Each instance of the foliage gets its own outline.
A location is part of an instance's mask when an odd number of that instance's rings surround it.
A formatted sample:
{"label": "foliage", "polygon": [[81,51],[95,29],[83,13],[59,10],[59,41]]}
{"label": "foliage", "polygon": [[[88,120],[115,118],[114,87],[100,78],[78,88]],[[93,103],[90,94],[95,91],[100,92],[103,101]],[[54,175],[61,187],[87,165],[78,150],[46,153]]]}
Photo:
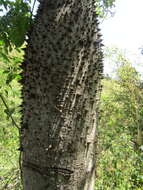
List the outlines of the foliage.
{"label": "foliage", "polygon": [[18,50],[22,45],[25,42],[26,34],[32,22],[32,20],[30,8],[30,0],[5,0],[1,0],[0,3],[0,48],[0,57],[4,57],[2,58],[7,59],[9,58],[9,52],[13,50],[13,49],[17,49]]}
{"label": "foliage", "polygon": [[24,43],[25,37],[26,32],[30,23],[29,5],[25,2],[22,0],[18,0],[14,1],[9,1],[9,3],[6,1],[4,1],[5,8],[7,12],[6,13],[6,14],[0,17],[0,27],[1,29],[0,34],[0,38],[3,42],[4,43],[6,48],[12,48],[12,43],[15,47],[19,47]]}
{"label": "foliage", "polygon": [[117,0],[96,0],[96,4],[95,2],[96,6],[96,11],[98,15],[102,18],[106,18],[108,14],[113,15],[114,11],[113,13],[113,7],[115,7],[115,1]]}
{"label": "foliage", "polygon": [[10,113],[14,120],[17,124],[19,127],[20,121],[20,110],[19,106],[21,102],[20,95],[20,85],[18,84],[18,80],[20,71],[19,67],[19,63],[21,60],[22,54],[15,51],[10,55],[9,56],[9,62],[4,63],[4,60],[0,59],[0,97],[2,96],[8,107],[8,110],[7,109],[3,102],[1,98],[0,99],[0,151],[0,185],[0,189],[13,190],[20,190],[20,181],[19,160],[19,153],[17,149],[19,148],[19,132],[9,117],[8,111],[10,112]]}
{"label": "foliage", "polygon": [[116,71],[116,78],[106,77],[103,81],[103,89],[101,106],[102,110],[99,131],[99,148],[100,154],[98,160],[98,177],[96,183],[96,190],[108,189],[123,190],[129,190],[133,189],[137,190],[141,190],[143,185],[143,170],[142,166],[143,156],[142,146],[143,144],[142,140],[143,138],[142,134],[143,110],[142,106],[143,98],[142,93],[143,95],[142,82],[140,76],[136,70],[127,59],[120,52],[116,55],[117,61],[119,66]]}

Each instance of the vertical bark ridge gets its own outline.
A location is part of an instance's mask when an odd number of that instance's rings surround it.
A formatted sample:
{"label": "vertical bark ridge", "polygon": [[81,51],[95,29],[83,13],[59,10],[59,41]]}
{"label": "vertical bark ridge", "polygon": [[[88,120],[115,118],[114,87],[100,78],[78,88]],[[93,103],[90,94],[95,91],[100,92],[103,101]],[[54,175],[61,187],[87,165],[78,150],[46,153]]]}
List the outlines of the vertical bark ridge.
{"label": "vertical bark ridge", "polygon": [[40,4],[33,28],[31,30],[25,55],[25,60],[22,65],[23,71],[23,113],[21,135],[21,141],[23,149],[23,157],[22,162],[23,170],[24,190],[94,190],[95,171],[96,129],[98,118],[98,98],[100,94],[100,80],[102,76],[102,57],[101,44],[98,25],[97,16],[95,12],[94,0],[43,0]]}

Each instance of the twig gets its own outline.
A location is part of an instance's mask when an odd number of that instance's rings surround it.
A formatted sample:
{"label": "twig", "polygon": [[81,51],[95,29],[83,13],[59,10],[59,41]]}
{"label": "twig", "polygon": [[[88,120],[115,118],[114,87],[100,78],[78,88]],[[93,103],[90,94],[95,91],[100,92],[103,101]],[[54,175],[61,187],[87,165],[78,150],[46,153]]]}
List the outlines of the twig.
{"label": "twig", "polygon": [[12,113],[11,115],[10,110],[2,94],[0,92],[0,97],[8,112],[8,116],[11,118],[12,122],[19,131],[20,129],[19,127],[12,116]]}

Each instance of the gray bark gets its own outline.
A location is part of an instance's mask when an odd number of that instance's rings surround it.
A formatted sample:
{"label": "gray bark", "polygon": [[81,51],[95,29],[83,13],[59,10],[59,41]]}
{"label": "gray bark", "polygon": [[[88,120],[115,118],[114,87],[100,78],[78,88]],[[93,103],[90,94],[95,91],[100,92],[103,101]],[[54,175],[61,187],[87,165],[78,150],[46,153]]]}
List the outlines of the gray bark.
{"label": "gray bark", "polygon": [[95,174],[96,146],[96,132],[98,117],[98,100],[101,88],[100,81],[102,74],[102,58],[101,43],[98,25],[97,16],[95,12],[94,0],[43,0],[40,5],[34,25],[29,34],[28,45],[25,54],[25,59],[22,65],[23,71],[23,78],[22,82],[23,86],[23,114],[21,128],[22,164],[23,182],[24,190],[94,190]]}

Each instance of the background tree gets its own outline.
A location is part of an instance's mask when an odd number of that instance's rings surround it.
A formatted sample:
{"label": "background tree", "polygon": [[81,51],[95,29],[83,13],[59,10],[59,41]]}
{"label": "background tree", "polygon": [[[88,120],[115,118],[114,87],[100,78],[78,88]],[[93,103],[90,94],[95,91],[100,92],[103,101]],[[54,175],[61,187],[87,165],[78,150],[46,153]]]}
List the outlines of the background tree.
{"label": "background tree", "polygon": [[102,109],[100,125],[99,130],[99,148],[100,154],[98,162],[98,177],[96,183],[96,189],[115,189],[122,190],[126,189],[128,190],[133,189],[138,190],[142,189],[143,181],[142,162],[143,158],[142,145],[143,145],[142,140],[143,139],[142,134],[142,120],[143,116],[142,107],[143,98],[142,94],[143,92],[141,87],[142,83],[141,77],[134,67],[132,66],[131,62],[127,59],[123,53],[117,49],[113,49],[109,51],[108,56],[112,54],[112,59],[108,57],[112,64],[118,63],[115,73],[114,78],[108,77],[103,80],[103,90],[101,98],[101,109]]}

